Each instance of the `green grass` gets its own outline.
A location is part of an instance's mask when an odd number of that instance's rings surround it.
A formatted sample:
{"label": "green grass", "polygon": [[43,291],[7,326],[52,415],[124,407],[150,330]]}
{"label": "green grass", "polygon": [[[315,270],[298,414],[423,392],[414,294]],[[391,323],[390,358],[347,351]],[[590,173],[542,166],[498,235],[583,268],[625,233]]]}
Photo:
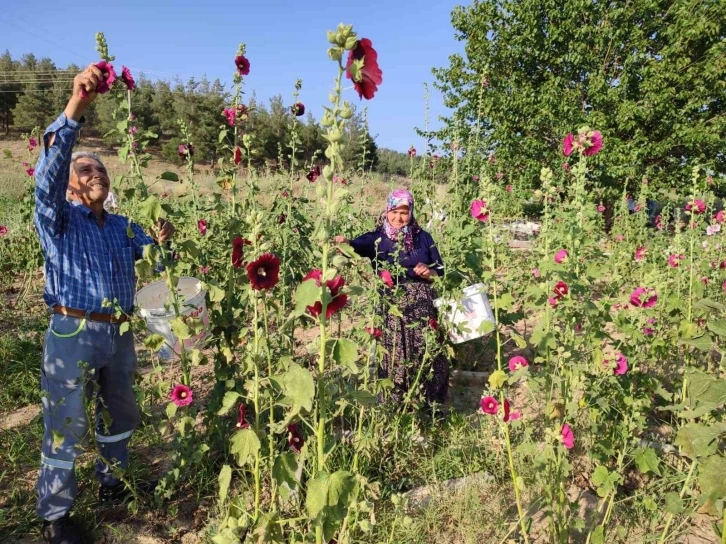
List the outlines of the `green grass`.
{"label": "green grass", "polygon": [[[40,385],[39,380],[42,349],[42,332],[46,325],[45,321],[39,317],[23,319],[21,325],[15,317],[17,329],[6,330],[0,334],[0,356],[2,375],[7,378],[0,389],[0,413],[14,410],[40,401]],[[2,323],[3,319],[0,323],[5,328],[9,323]],[[23,312],[13,312],[19,314]]]}

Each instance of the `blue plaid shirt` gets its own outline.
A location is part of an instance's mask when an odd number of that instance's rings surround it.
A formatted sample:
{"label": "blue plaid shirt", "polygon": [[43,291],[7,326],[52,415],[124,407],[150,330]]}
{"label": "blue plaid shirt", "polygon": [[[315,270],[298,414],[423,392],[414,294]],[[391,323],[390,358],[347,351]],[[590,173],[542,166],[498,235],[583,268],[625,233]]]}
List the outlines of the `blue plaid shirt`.
{"label": "blue plaid shirt", "polygon": [[[67,202],[66,195],[69,182],[71,157],[78,131],[84,121],[77,122],[62,115],[46,129],[43,139],[44,144],[35,170],[36,182],[35,194],[36,198],[34,221],[45,257],[46,284],[44,298],[48,306],[59,305],[92,312],[113,313],[116,309],[102,306],[104,299],[111,301],[116,299],[123,312],[132,312],[136,285],[135,261],[142,257],[144,246],[155,242],[138,225],[131,223],[134,239],[127,236],[128,218],[106,213],[103,228],[99,224],[93,212],[86,206],[76,202]],[[47,146],[53,132],[56,136],[52,146]]]}

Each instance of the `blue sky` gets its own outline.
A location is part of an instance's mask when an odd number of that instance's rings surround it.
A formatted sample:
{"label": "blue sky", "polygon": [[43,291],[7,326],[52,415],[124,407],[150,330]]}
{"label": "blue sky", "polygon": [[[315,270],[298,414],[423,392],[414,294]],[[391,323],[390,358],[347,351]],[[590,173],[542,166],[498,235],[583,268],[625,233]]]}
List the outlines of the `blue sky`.
{"label": "blue sky", "polygon": [[[0,14],[0,51],[8,49],[15,59],[28,52],[52,58],[60,68],[72,63],[84,65],[97,59],[94,37],[96,30],[104,31],[117,64],[130,66],[135,74],[143,70],[152,79],[173,79],[175,74],[182,78],[206,76],[229,84],[234,70],[233,58],[239,43],[244,41],[251,64],[250,75],[246,78],[247,92],[255,91],[261,100],[280,93],[290,101],[295,79],[303,78],[301,100],[318,119],[333,83],[335,64],[327,58],[326,30],[335,28],[339,22],[353,24],[359,36],[370,38],[378,52],[384,80],[375,98],[367,103],[371,133],[377,136],[377,145],[404,151],[412,144],[423,151],[423,143],[412,130],[424,124],[424,82],[432,83],[431,67],[446,66],[448,55],[462,50],[462,44],[456,41],[450,23],[450,12],[458,2],[451,0],[369,0],[365,2],[330,3],[317,0],[260,0],[243,2],[128,0],[118,3],[36,0],[30,4],[16,0],[7,0]],[[437,116],[445,112],[438,92],[431,86],[430,114],[433,126],[437,125]],[[346,99],[357,104],[362,104],[352,89],[346,92]]]}

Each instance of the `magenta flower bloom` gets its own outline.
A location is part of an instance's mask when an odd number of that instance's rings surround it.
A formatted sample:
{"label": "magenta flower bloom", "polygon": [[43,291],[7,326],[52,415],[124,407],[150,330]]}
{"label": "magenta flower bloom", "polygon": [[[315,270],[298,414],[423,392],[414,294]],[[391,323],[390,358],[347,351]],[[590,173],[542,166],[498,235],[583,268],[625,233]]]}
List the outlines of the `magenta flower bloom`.
{"label": "magenta flower bloom", "polygon": [[35,172],[34,168],[28,168],[26,169],[26,173],[29,177],[33,177]]}
{"label": "magenta flower bloom", "polygon": [[236,146],[233,153],[233,162],[235,166],[238,166],[242,161],[242,152],[240,147]]}
{"label": "magenta flower bloom", "polygon": [[256,260],[248,264],[247,269],[247,275],[250,281],[252,288],[256,290],[268,290],[274,287],[277,283],[279,279],[279,273],[281,262],[279,258],[271,253],[265,253]]}
{"label": "magenta flower bloom", "polygon": [[597,211],[600,213],[604,213],[606,209],[604,205],[601,204],[597,206]]}
{"label": "magenta flower bloom", "polygon": [[310,170],[306,176],[309,182],[313,183],[314,182],[319,178],[321,174],[321,170],[319,165],[316,165]]}
{"label": "magenta flower bloom", "polygon": [[565,423],[562,425],[561,432],[561,439],[563,446],[567,449],[572,449],[574,446],[574,434],[572,430],[569,425]]}
{"label": "magenta flower bloom", "polygon": [[202,236],[206,235],[207,229],[207,221],[203,219],[199,219],[201,220],[198,220],[198,229],[200,233]]}
{"label": "magenta flower bloom", "polygon": [[415,148],[412,146],[411,146],[408,151],[408,155],[411,159],[412,158],[416,157],[417,152]]}
{"label": "magenta flower bloom", "polygon": [[506,186],[506,192],[511,193],[513,190],[513,186],[511,184]]}
{"label": "magenta flower bloom", "polygon": [[598,131],[593,131],[590,133],[588,133],[587,138],[581,140],[581,144],[583,148],[583,154],[586,156],[592,156],[597,154],[603,147],[603,139],[601,133]]}
{"label": "magenta flower bloom", "polygon": [[126,85],[128,91],[133,91],[136,87],[136,83],[130,71],[126,66],[122,66],[122,70],[121,79]]}
{"label": "magenta flower bloom", "polygon": [[628,361],[626,357],[621,353],[617,351],[617,358],[613,361],[604,361],[603,365],[609,368],[611,368],[614,375],[622,375],[626,373],[628,369]]}
{"label": "magenta flower bloom", "polygon": [[199,273],[203,275],[208,274],[211,269],[210,265],[205,265],[207,266],[199,266],[198,269]]}
{"label": "magenta flower bloom", "polygon": [[647,254],[647,248],[643,246],[637,248],[634,255],[634,259],[637,261],[642,261],[645,257]]}
{"label": "magenta flower bloom", "polygon": [[510,371],[514,372],[520,368],[527,367],[528,363],[527,359],[522,356],[515,356],[509,359],[508,364]]}
{"label": "magenta flower bloom", "polygon": [[705,202],[699,199],[695,199],[686,205],[686,210],[696,215],[701,214],[705,212],[706,206]]}
{"label": "magenta flower bloom", "polygon": [[38,142],[36,138],[31,137],[31,138],[28,139],[28,150],[31,151],[37,147],[38,146]]}
{"label": "magenta flower bloom", "polygon": [[483,200],[475,200],[471,202],[470,209],[471,216],[481,222],[486,222],[489,217],[489,212],[487,208],[487,203]]}
{"label": "magenta flower bloom", "polygon": [[624,240],[624,236],[619,234],[619,235],[616,236],[616,241],[621,242]]}
{"label": "magenta flower bloom", "polygon": [[229,126],[233,126],[235,125],[235,121],[236,113],[234,109],[230,108],[224,108],[222,113],[225,117]]}
{"label": "magenta flower bloom", "polygon": [[[95,92],[99,94],[104,94],[108,92],[115,81],[117,76],[112,64],[104,60],[102,60],[94,65],[102,72],[102,78],[96,87]],[[84,88],[80,91],[81,98],[85,98],[88,95]]]}
{"label": "magenta flower bloom", "polygon": [[7,227],[3,225],[0,225],[0,236],[4,236],[7,235],[8,231]]}
{"label": "magenta flower bloom", "polygon": [[503,422],[507,423],[521,418],[521,412],[517,411],[512,413],[509,399],[505,399],[503,405]]}
{"label": "magenta flower bloom", "polygon": [[642,329],[642,331],[645,336],[649,336],[654,334],[655,330],[649,327],[645,326]]}
{"label": "magenta flower bloom", "polygon": [[235,58],[235,64],[239,75],[244,76],[248,75],[250,70],[250,62],[244,55],[240,55]]}
{"label": "magenta flower bloom", "polygon": [[368,334],[373,337],[377,339],[381,338],[382,334],[382,333],[381,329],[377,328],[367,327],[365,329]]}
{"label": "magenta flower bloom", "polygon": [[555,307],[558,305],[559,299],[560,298],[554,297],[549,297],[548,300],[549,305],[554,308]]}
{"label": "magenta flower bloom", "polygon": [[563,152],[564,156],[570,156],[574,149],[574,136],[572,133],[568,133],[563,140]]}
{"label": "magenta flower bloom", "polygon": [[497,414],[499,406],[499,402],[492,396],[488,396],[481,399],[480,404],[481,409],[484,413],[489,415],[493,415]]}
{"label": "magenta flower bloom", "polygon": [[533,277],[538,278],[540,277],[540,272],[538,268],[534,268],[533,267],[532,272]]}
{"label": "magenta flower bloom", "polygon": [[180,384],[174,387],[171,392],[170,398],[175,405],[179,407],[186,406],[192,403],[193,397],[192,390],[188,386]]}
{"label": "magenta flower bloom", "polygon": [[472,175],[472,180],[475,182],[479,182],[480,178],[478,175]]}
{"label": "magenta flower bloom", "polygon": [[187,155],[190,157],[194,155],[194,148],[192,144],[180,144],[177,149],[178,155],[181,159],[186,159]]}
{"label": "magenta flower bloom", "polygon": [[[376,51],[372,46],[371,40],[367,38],[361,38],[353,49],[349,51],[346,67],[346,77],[353,80],[354,86],[359,95],[360,100],[364,98],[368,100],[373,98],[378,89],[378,85],[382,85],[382,71],[378,64],[378,55]],[[350,69],[355,60],[363,60],[363,66],[359,72],[360,79],[356,82]]]}
{"label": "magenta flower bloom", "polygon": [[570,166],[568,163],[564,162],[563,164],[562,162],[562,168],[564,171],[569,173],[570,171]]}
{"label": "magenta flower bloom", "polygon": [[569,287],[565,282],[560,280],[556,284],[553,291],[556,298],[560,299],[565,296],[569,293]]}
{"label": "magenta flower bloom", "polygon": [[557,264],[561,264],[563,261],[567,259],[569,255],[566,249],[561,249],[554,255],[554,260]]}
{"label": "magenta flower bloom", "polygon": [[630,300],[630,304],[636,307],[649,308],[655,306],[658,300],[657,293],[651,288],[638,287],[631,293]]}
{"label": "magenta flower bloom", "polygon": [[686,257],[682,254],[671,254],[668,258],[668,263],[669,267],[674,268],[680,267],[679,266],[679,261],[684,259]]}
{"label": "magenta flower bloom", "polygon": [[287,426],[288,436],[288,443],[291,448],[295,453],[299,453],[304,445],[304,438],[301,432],[296,424],[291,424]]}
{"label": "magenta flower bloom", "polygon": [[298,102],[291,106],[291,113],[296,116],[303,116],[305,112],[305,107],[303,103],[299,102]]}
{"label": "magenta flower bloom", "polygon": [[391,273],[387,270],[380,270],[379,274],[384,284],[390,288],[394,285],[393,279]]}
{"label": "magenta flower bloom", "polygon": [[496,177],[497,180],[499,180],[503,178],[504,177],[504,173],[502,172],[497,172]]}
{"label": "magenta flower bloom", "polygon": [[439,328],[439,324],[437,319],[433,317],[430,317],[428,323],[429,327],[433,330],[438,330]]}
{"label": "magenta flower bloom", "polygon": [[725,220],[724,215],[724,210],[719,210],[714,216],[714,220],[718,223],[724,223]]}
{"label": "magenta flower bloom", "polygon": [[241,404],[239,408],[238,416],[236,426],[239,429],[245,429],[250,427],[250,424],[246,420],[246,404]]}

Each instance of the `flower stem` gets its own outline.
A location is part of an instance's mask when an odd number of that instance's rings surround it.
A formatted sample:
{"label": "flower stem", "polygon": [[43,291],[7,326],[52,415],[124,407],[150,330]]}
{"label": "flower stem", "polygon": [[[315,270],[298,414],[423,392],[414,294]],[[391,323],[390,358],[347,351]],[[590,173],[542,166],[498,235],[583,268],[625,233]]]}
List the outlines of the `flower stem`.
{"label": "flower stem", "polygon": [[[689,471],[680,493],[680,498],[682,499],[686,492],[689,485],[697,464],[697,460],[693,460]],[[662,544],[666,542],[666,538],[668,535],[668,531],[675,514],[669,513],[666,518],[666,523],[659,539],[658,544]]]}

